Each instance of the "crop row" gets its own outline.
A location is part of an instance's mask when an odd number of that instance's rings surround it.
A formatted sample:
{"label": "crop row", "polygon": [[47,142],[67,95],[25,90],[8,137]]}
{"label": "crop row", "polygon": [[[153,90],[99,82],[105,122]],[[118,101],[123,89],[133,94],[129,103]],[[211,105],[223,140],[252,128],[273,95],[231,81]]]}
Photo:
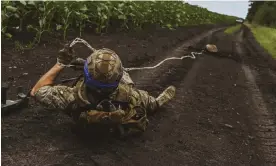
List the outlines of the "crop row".
{"label": "crop row", "polygon": [[32,43],[39,43],[43,33],[63,32],[62,33],[65,40],[69,29],[77,30],[81,37],[84,28],[89,26],[94,28],[97,33],[101,33],[108,30],[114,21],[117,23],[122,30],[141,28],[145,25],[151,24],[155,24],[172,29],[181,26],[198,24],[227,23],[234,22],[236,18],[234,17],[211,12],[204,8],[190,5],[182,1],[149,1],[145,2],[133,1],[63,1],[1,1],[2,5],[1,22],[2,26],[1,33],[7,37],[12,39],[12,35],[8,32],[12,29],[15,29],[20,32],[23,31],[30,31],[35,32],[36,35]]}

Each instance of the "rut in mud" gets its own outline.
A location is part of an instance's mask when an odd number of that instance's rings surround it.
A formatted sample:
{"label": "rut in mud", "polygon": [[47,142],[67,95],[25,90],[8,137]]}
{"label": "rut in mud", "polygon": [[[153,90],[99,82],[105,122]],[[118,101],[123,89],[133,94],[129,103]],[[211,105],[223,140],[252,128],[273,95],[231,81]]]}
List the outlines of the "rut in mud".
{"label": "rut in mud", "polygon": [[[70,131],[71,120],[61,113],[47,112],[32,102],[32,107],[21,112],[2,118],[2,165],[167,165],[264,165],[275,162],[275,151],[273,141],[274,137],[266,142],[260,136],[257,125],[267,123],[258,121],[257,108],[254,103],[254,91],[258,89],[268,114],[270,119],[274,122],[273,116],[275,105],[272,101],[275,97],[275,72],[272,60],[252,54],[247,40],[249,33],[244,35],[241,41],[237,41],[236,37],[225,35],[220,27],[206,26],[197,27],[181,28],[171,32],[164,30],[146,31],[138,33],[99,36],[87,35],[84,39],[96,48],[105,47],[113,49],[121,56],[125,67],[152,66],[168,56],[182,56],[186,54],[182,47],[190,45],[201,47],[208,43],[216,44],[220,51],[229,53],[227,58],[212,56],[206,54],[198,56],[196,60],[188,59],[167,62],[158,68],[153,70],[129,72],[137,86],[137,87],[148,91],[154,96],[158,95],[163,89],[170,85],[176,86],[177,90],[175,98],[156,114],[150,117],[150,124],[147,130],[142,136],[125,140],[120,140],[113,138],[104,138],[98,139],[91,137],[84,139],[79,138]],[[13,77],[13,86],[24,85],[31,87],[39,77],[51,67],[55,62],[54,56],[60,47],[52,43],[43,45],[24,55],[19,55],[13,52],[8,44],[2,47],[2,80],[7,80],[9,76]],[[254,87],[250,86],[250,81],[243,69],[243,65],[249,66],[256,71]],[[81,56],[89,54],[88,49],[80,45],[76,50]],[[65,78],[76,75],[71,70],[67,70],[61,77]],[[263,143],[272,146],[269,150],[264,149]],[[263,65],[258,65],[261,58]],[[11,90],[12,97],[16,91]],[[273,126],[268,133],[274,131]],[[237,50],[238,44],[242,51]],[[271,64],[264,67],[266,62]],[[29,74],[23,76],[25,72]]]}
{"label": "rut in mud", "polygon": [[[254,47],[253,41],[249,40],[247,35],[247,38],[243,39],[245,32],[248,36],[248,30],[245,26],[243,31],[241,31],[237,36],[237,40],[240,42],[244,42],[245,48],[240,45],[241,44],[236,44],[237,51],[241,54],[250,54],[249,58],[245,58],[242,66],[245,76],[247,80],[247,85],[251,93],[253,110],[252,111],[253,118],[252,119],[253,127],[256,132],[256,136],[258,137],[260,141],[259,150],[263,152],[264,162],[268,165],[276,165],[276,132],[276,123],[275,119],[276,103],[276,94],[274,89],[276,84],[275,73],[275,61],[261,48],[256,46]],[[250,62],[253,58],[257,60],[258,59],[258,63]],[[259,59],[261,55],[263,58]]]}

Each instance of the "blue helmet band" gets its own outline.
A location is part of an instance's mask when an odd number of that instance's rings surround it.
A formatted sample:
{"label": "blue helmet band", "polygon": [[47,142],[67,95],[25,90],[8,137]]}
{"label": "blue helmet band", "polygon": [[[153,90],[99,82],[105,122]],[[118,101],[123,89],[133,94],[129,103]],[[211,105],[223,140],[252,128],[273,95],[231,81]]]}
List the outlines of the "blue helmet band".
{"label": "blue helmet band", "polygon": [[104,88],[114,88],[118,87],[119,83],[120,82],[116,82],[111,84],[107,84],[94,80],[92,76],[89,72],[88,68],[88,64],[86,60],[84,67],[84,83],[89,87]]}

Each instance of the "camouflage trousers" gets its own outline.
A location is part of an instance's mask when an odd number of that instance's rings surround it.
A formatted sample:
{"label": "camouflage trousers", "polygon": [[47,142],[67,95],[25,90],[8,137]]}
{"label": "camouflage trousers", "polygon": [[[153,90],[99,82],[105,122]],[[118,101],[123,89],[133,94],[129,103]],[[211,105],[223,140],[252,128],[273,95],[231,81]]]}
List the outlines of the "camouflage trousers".
{"label": "camouflage trousers", "polygon": [[123,127],[126,129],[125,132],[128,135],[132,134],[141,133],[145,131],[147,127],[149,122],[148,117],[149,114],[153,114],[158,109],[158,105],[156,100],[157,99],[152,96],[148,94],[149,93],[143,90],[135,90],[134,95],[131,97],[135,97],[137,102],[135,106],[135,107],[131,110],[135,112],[132,117],[128,119],[123,123]]}
{"label": "camouflage trousers", "polygon": [[158,109],[158,105],[155,97],[151,96],[148,92],[143,90],[133,89],[132,94],[130,97],[129,109],[121,109],[126,112],[126,115],[121,119],[121,123],[119,124],[111,124],[106,125],[106,123],[102,121],[103,117],[106,117],[106,112],[93,110],[94,111],[88,111],[87,117],[91,119],[85,124],[88,125],[92,127],[92,129],[94,125],[95,127],[102,126],[107,126],[120,128],[120,132],[124,131],[123,133],[126,135],[130,135],[138,133],[141,133],[145,131],[147,127],[149,122],[148,119],[148,115],[153,113]]}
{"label": "camouflage trousers", "polygon": [[135,96],[134,94],[133,96],[137,98],[138,103],[137,104],[146,109],[147,114],[151,114],[155,112],[158,107],[158,105],[155,97],[151,96],[148,92],[143,90],[138,90],[138,89],[134,91]]}

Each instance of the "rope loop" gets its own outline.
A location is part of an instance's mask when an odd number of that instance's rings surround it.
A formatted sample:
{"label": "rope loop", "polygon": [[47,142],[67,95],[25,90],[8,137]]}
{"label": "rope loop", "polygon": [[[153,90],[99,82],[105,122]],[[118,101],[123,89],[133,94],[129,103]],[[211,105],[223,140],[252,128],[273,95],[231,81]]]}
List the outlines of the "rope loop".
{"label": "rope loop", "polygon": [[[158,67],[166,61],[171,60],[181,60],[187,58],[196,59],[196,56],[194,55],[200,55],[204,52],[202,51],[200,52],[191,52],[190,55],[187,55],[179,57],[173,57],[167,58],[157,64],[157,65],[149,67],[140,67],[124,68],[125,71],[144,70],[151,69],[154,69]],[[79,38],[75,38],[77,39],[74,39],[70,45],[70,47],[72,47],[76,44],[78,43],[82,43],[88,47],[88,48],[94,52],[97,50],[91,46],[88,42],[83,39]]]}
{"label": "rope loop", "polygon": [[72,47],[76,44],[78,43],[82,43],[88,47],[88,48],[94,52],[97,50],[91,46],[88,42],[83,39],[79,38],[77,38],[75,39],[71,42],[70,47]]}

